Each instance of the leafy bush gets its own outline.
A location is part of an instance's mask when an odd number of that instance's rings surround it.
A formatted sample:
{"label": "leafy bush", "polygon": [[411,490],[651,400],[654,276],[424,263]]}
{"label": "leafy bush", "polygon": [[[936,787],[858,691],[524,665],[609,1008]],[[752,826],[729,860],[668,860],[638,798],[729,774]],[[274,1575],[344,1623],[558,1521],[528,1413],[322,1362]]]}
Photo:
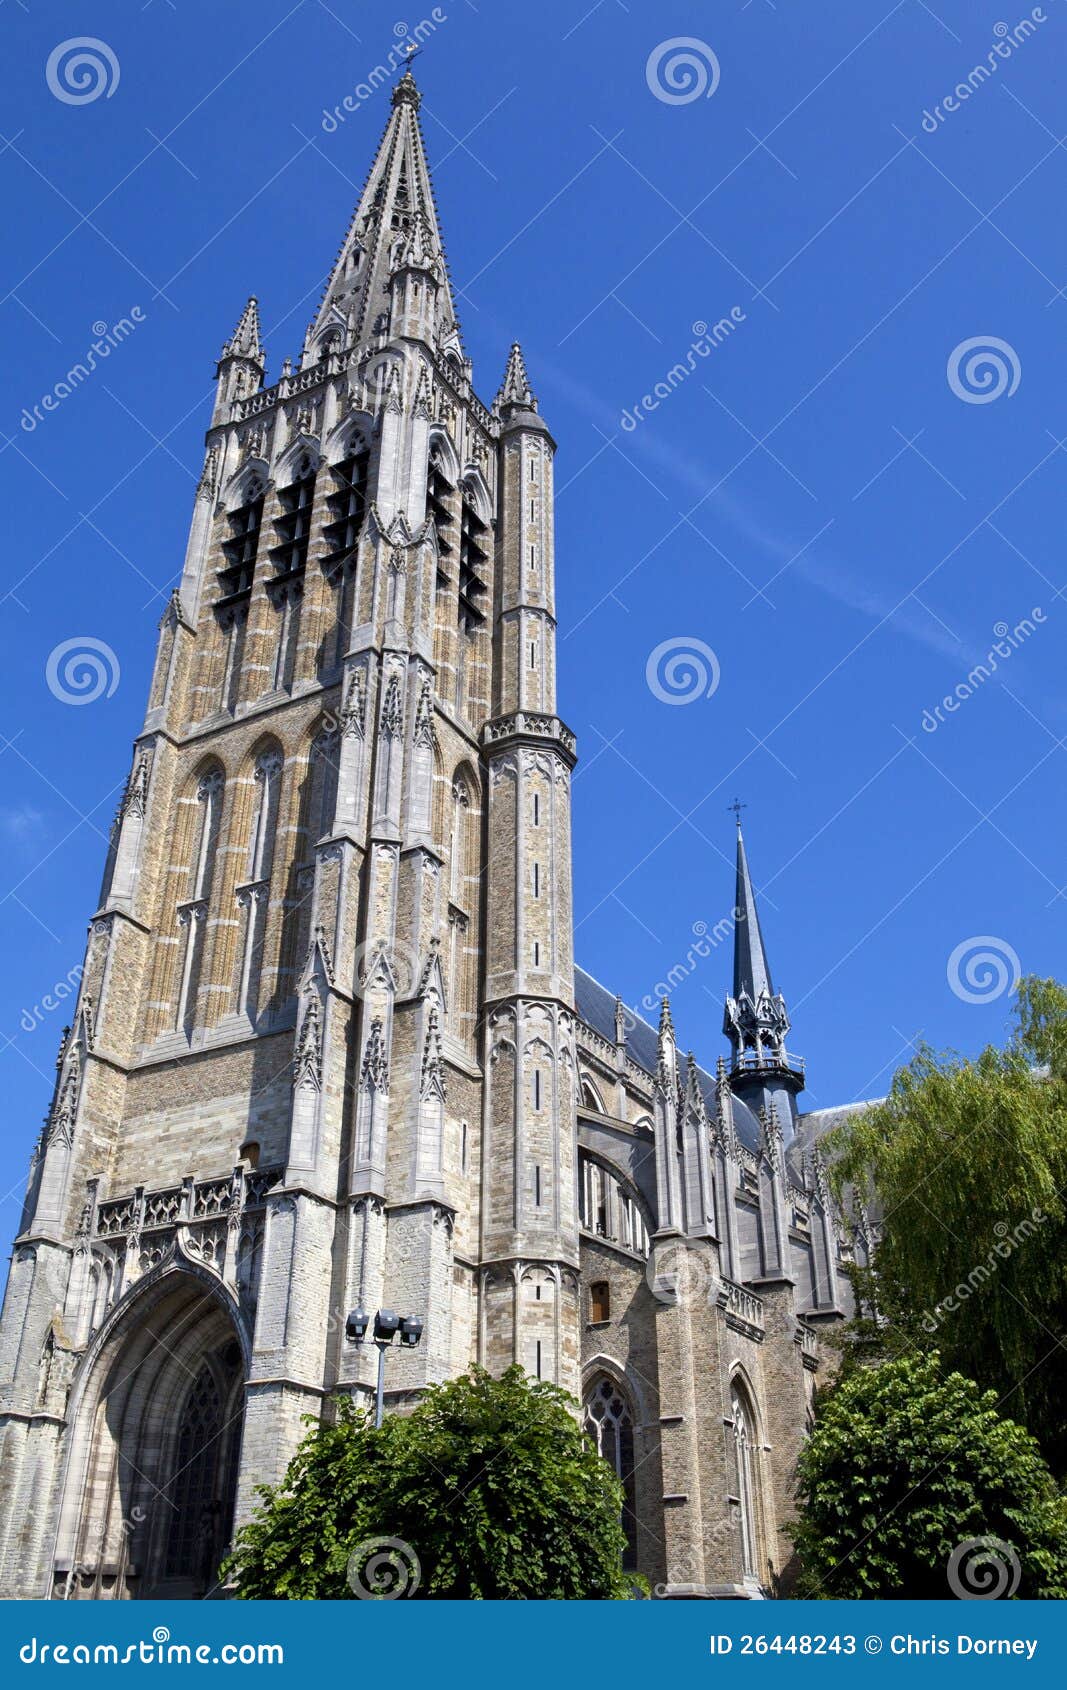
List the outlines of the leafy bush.
{"label": "leafy bush", "polygon": [[942,1378],[937,1354],[905,1356],[853,1371],[821,1398],[813,1431],[798,1460],[800,1514],[791,1531],[805,1568],[806,1594],[838,1598],[946,1598],[1002,1578],[1001,1594],[1021,1597],[1067,1597],[1067,1507],[1033,1438],[1018,1424],[999,1415],[996,1398],[956,1372]]}
{"label": "leafy bush", "polygon": [[367,1415],[341,1398],[332,1423],[313,1423],[279,1487],[262,1487],[263,1504],[239,1534],[228,1567],[243,1598],[347,1599],[355,1596],[439,1598],[624,1598],[632,1595],[634,1577],[623,1573],[622,1489],[610,1467],[593,1450],[576,1421],[573,1401],[557,1387],[528,1378],[515,1366],[497,1380],[482,1369],[430,1389],[410,1415],[389,1415],[377,1431]]}

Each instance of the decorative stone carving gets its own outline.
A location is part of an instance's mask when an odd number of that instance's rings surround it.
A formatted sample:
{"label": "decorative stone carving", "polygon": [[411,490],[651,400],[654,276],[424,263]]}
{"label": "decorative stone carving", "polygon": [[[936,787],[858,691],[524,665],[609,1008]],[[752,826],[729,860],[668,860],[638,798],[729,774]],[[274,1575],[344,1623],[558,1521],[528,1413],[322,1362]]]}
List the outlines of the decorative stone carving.
{"label": "decorative stone carving", "polygon": [[365,731],[366,699],[366,671],[361,667],[354,670],[350,678],[340,718],[342,737],[355,735],[363,739]]}
{"label": "decorative stone carving", "polygon": [[142,751],[131,774],[121,805],[120,814],[124,816],[130,814],[140,818],[144,817],[146,807],[151,761],[147,753]]}
{"label": "decorative stone carving", "polygon": [[394,672],[389,679],[382,708],[381,721],[381,731],[384,737],[398,739],[402,737],[404,721],[403,693],[399,673]]}
{"label": "decorative stone carving", "polygon": [[308,999],[299,1031],[294,1073],[294,1083],[296,1087],[306,1086],[316,1090],[321,1089],[322,1075],[322,1043],[320,1013],[317,996],[311,995]]}
{"label": "decorative stone carving", "polygon": [[430,1009],[427,1020],[427,1029],[422,1058],[420,1082],[420,1096],[424,1099],[434,1096],[443,1103],[446,1099],[443,1058],[438,1010],[435,1004]]}
{"label": "decorative stone carving", "polygon": [[389,1086],[388,1056],[386,1051],[382,1019],[376,1016],[372,1021],[365,1048],[361,1067],[360,1084],[362,1090],[373,1090],[383,1094],[388,1092]]}
{"label": "decorative stone carving", "polygon": [[431,681],[427,677],[422,684],[416,709],[413,736],[414,745],[432,749],[436,746],[437,740],[434,718],[433,690]]}

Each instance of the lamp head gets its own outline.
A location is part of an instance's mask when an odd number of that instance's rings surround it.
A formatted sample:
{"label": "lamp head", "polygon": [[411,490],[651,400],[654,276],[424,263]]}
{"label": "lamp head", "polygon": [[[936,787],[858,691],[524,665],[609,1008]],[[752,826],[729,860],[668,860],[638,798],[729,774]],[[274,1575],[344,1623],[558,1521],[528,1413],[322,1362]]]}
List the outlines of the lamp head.
{"label": "lamp head", "polygon": [[391,1343],[400,1326],[400,1318],[393,1310],[383,1309],[376,1314],[374,1322],[374,1340],[381,1342]]}
{"label": "lamp head", "polygon": [[358,1345],[364,1341],[369,1323],[369,1315],[361,1308],[357,1308],[349,1313],[346,1320],[345,1332],[349,1341]]}
{"label": "lamp head", "polygon": [[423,1330],[423,1321],[411,1316],[402,1318],[400,1325],[400,1334],[401,1344],[408,1347],[414,1347],[419,1343]]}

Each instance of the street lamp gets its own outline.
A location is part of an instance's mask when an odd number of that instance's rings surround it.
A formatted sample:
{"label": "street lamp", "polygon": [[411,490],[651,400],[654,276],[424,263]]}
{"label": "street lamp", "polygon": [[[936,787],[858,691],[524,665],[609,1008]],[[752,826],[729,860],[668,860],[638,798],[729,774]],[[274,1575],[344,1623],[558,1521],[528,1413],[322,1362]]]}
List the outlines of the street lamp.
{"label": "street lamp", "polygon": [[[373,1317],[373,1341],[378,1349],[378,1362],[375,1419],[376,1429],[382,1425],[384,1389],[384,1354],[398,1334],[402,1347],[414,1347],[420,1342],[424,1322],[412,1316],[400,1317],[393,1310],[381,1309]],[[349,1312],[345,1329],[348,1340],[358,1346],[365,1342],[371,1318],[361,1307]]]}

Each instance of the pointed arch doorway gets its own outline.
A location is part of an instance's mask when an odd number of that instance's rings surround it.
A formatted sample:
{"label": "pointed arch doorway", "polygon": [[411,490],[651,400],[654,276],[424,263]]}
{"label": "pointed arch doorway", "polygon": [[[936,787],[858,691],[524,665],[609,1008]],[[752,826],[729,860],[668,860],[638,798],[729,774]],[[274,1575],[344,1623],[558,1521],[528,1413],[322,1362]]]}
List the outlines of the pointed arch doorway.
{"label": "pointed arch doorway", "polygon": [[231,1540],[244,1413],[245,1355],[236,1315],[223,1288],[185,1269],[172,1267],[138,1290],[111,1318],[91,1347],[72,1399],[71,1445],[57,1536],[53,1594],[59,1598],[122,1599],[204,1599],[222,1594],[217,1571]]}

